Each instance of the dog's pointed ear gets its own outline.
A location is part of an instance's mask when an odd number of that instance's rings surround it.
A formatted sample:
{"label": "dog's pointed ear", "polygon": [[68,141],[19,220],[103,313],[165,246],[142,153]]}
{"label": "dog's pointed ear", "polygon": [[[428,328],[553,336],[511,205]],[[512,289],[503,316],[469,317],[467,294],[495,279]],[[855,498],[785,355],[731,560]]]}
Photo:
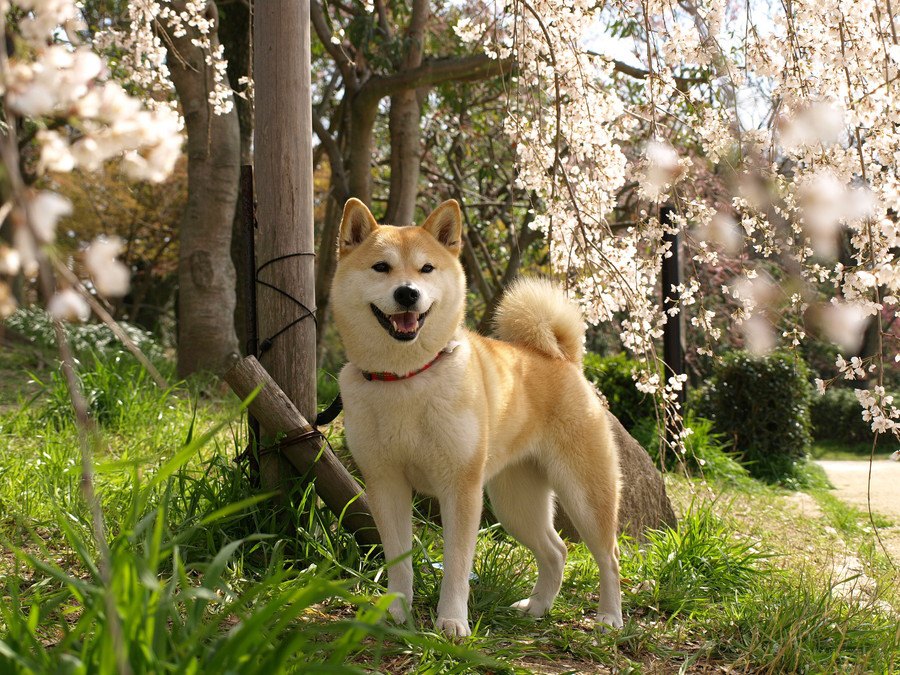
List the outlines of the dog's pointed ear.
{"label": "dog's pointed ear", "polygon": [[452,199],[444,202],[431,213],[421,226],[438,240],[437,241],[455,255],[459,255],[462,247],[462,216],[460,207],[457,201]]}
{"label": "dog's pointed ear", "polygon": [[339,241],[339,255],[343,256],[364,241],[378,226],[376,221],[367,207],[359,199],[351,198],[345,203],[340,230]]}

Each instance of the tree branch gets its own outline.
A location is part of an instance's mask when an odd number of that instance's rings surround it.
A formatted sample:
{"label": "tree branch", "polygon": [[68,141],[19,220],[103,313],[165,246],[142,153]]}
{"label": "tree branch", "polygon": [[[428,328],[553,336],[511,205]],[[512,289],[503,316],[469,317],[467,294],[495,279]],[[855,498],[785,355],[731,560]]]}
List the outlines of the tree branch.
{"label": "tree branch", "polygon": [[393,40],[394,35],[387,17],[385,5],[383,0],[375,0],[375,7],[379,25],[380,28],[388,40]]}
{"label": "tree branch", "polygon": [[310,1],[310,16],[311,22],[322,45],[334,60],[342,75],[347,86],[354,89],[358,86],[354,63],[340,46],[331,42],[331,34],[321,5],[315,0]]}
{"label": "tree branch", "polygon": [[403,90],[432,86],[450,81],[470,81],[491,78],[511,72],[515,66],[513,59],[499,60],[482,54],[458,58],[443,58],[425,61],[421,66],[387,76],[377,75],[372,77],[362,86],[359,95],[370,101],[375,101]]}
{"label": "tree branch", "polygon": [[407,48],[403,65],[403,70],[415,68],[421,65],[424,53],[424,35],[429,16],[429,0],[414,0],[411,18],[406,33]]}
{"label": "tree branch", "polygon": [[[587,54],[601,58],[613,64],[613,70],[621,74],[637,79],[644,80],[650,75],[649,71],[626,63],[615,59],[610,59],[606,56],[597,52],[587,50]],[[703,77],[688,77],[674,76],[673,78],[677,85],[682,88],[688,85],[703,83],[709,80]]]}
{"label": "tree branch", "polygon": [[332,175],[333,196],[338,203],[342,204],[349,196],[348,182],[344,166],[342,153],[336,140],[325,127],[320,117],[314,114],[312,118],[313,129],[320,140],[321,144],[329,159],[330,170]]}

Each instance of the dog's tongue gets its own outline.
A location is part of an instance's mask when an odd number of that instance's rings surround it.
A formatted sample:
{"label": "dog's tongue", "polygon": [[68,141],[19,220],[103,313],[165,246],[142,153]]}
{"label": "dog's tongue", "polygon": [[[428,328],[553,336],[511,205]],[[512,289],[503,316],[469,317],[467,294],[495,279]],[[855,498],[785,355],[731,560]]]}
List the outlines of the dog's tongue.
{"label": "dog's tongue", "polygon": [[412,333],[417,331],[419,314],[415,312],[405,312],[391,315],[390,319],[396,331],[407,333]]}

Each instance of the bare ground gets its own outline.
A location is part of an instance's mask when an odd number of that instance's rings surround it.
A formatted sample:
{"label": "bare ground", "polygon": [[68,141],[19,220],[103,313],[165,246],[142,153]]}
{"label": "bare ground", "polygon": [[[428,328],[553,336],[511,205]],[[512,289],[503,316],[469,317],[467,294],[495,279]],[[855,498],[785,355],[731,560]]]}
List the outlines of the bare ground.
{"label": "bare ground", "polygon": [[900,490],[900,463],[884,459],[876,459],[871,464],[871,490],[869,486],[870,461],[864,460],[845,461],[837,460],[821,460],[817,462],[827,474],[828,478],[835,488],[835,495],[843,501],[864,511],[868,510],[870,500],[872,512],[885,516],[893,522],[893,526],[879,529],[882,540],[894,560],[900,560]]}

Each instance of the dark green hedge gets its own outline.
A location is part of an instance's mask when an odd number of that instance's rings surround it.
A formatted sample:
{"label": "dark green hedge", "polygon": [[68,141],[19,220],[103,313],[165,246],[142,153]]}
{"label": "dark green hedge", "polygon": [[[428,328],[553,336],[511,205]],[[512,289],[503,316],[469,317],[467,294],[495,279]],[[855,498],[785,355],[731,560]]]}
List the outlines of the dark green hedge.
{"label": "dark green hedge", "polygon": [[802,459],[810,444],[810,410],[811,388],[808,369],[802,360],[789,353],[777,352],[760,358],[744,352],[732,352],[716,365],[708,384],[701,390],[695,400],[695,413],[713,421],[717,432],[725,435],[742,462],[755,477],[776,480],[794,473],[797,460]]}
{"label": "dark green hedge", "polygon": [[871,442],[873,438],[873,433],[869,424],[862,419],[862,409],[853,389],[831,385],[822,395],[814,394],[812,399],[811,410],[812,435],[817,440],[842,442],[852,444]]}

